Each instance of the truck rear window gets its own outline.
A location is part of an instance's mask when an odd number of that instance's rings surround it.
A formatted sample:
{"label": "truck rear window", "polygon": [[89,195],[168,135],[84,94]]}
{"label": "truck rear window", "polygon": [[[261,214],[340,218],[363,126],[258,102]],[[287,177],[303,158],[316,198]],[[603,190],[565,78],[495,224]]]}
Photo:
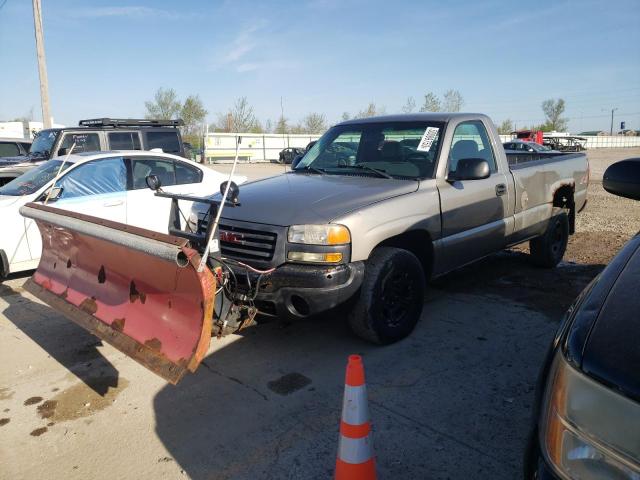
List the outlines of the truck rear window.
{"label": "truck rear window", "polygon": [[108,136],[110,148],[112,150],[141,150],[140,140],[138,132],[109,132]]}
{"label": "truck rear window", "polygon": [[170,131],[159,131],[155,132],[146,132],[146,137],[147,143],[146,150],[150,150],[158,148],[164,152],[177,154],[181,153],[180,143],[178,137],[178,133]]}

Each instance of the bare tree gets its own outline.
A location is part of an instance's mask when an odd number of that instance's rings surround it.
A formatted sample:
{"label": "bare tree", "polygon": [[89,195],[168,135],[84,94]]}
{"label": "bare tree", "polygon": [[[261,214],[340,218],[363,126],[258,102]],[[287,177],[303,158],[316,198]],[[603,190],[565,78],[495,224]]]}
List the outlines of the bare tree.
{"label": "bare tree", "polygon": [[203,123],[208,112],[204,107],[199,95],[191,95],[187,97],[182,106],[180,115],[184,122],[184,133],[188,135],[197,135],[200,131]]}
{"label": "bare tree", "polygon": [[231,131],[236,132],[249,132],[254,128],[257,121],[252,107],[250,105],[246,97],[239,97],[234,103],[228,113],[230,114]]}
{"label": "bare tree", "polygon": [[411,96],[407,98],[405,105],[401,108],[402,112],[406,114],[411,113],[415,110],[416,106],[416,104],[415,99]]}
{"label": "bare tree", "polygon": [[264,127],[264,129],[263,129],[265,133],[272,133],[274,128],[273,125],[273,123],[271,119],[267,119],[265,122]]}
{"label": "bare tree", "polygon": [[380,115],[384,115],[386,113],[386,109],[383,107],[378,107],[374,102],[370,102],[367,107],[356,114],[353,118],[365,118],[372,117]]}
{"label": "bare tree", "polygon": [[556,100],[550,99],[543,101],[541,106],[546,118],[546,122],[543,127],[544,130],[559,131],[563,131],[567,129],[567,118],[562,118],[565,108],[565,101],[561,98]]}
{"label": "bare tree", "polygon": [[302,122],[302,127],[303,133],[320,134],[327,130],[327,124],[325,115],[321,113],[317,113],[313,112],[305,116]]}
{"label": "bare tree", "polygon": [[159,88],[154,95],[154,100],[145,102],[146,113],[144,118],[153,119],[162,119],[167,120],[177,117],[181,110],[182,105],[178,99],[175,91],[171,88],[167,89]]}
{"label": "bare tree", "polygon": [[464,104],[464,100],[462,96],[459,91],[450,89],[443,96],[443,111],[450,112],[459,112]]}
{"label": "bare tree", "polygon": [[281,115],[276,124],[275,129],[275,133],[282,134],[290,133],[289,132],[290,128],[288,123],[288,119]]}
{"label": "bare tree", "polygon": [[349,113],[345,111],[341,116],[341,121],[347,121],[351,119],[351,117]]}
{"label": "bare tree", "polygon": [[441,111],[441,103],[437,96],[433,92],[428,92],[424,97],[424,102],[421,108],[420,107],[420,112],[437,112]]}
{"label": "bare tree", "polygon": [[511,119],[506,119],[498,126],[498,130],[499,134],[503,135],[507,135],[514,131],[514,127],[513,123]]}

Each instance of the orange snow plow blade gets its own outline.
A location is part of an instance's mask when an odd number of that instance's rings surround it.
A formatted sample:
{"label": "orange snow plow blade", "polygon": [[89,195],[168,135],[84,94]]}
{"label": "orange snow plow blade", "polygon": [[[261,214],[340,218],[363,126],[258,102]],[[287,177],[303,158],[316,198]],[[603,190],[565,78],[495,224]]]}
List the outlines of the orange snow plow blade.
{"label": "orange snow plow blade", "polygon": [[43,247],[38,269],[25,285],[25,289],[79,325],[140,363],[173,384],[177,383],[187,371],[195,371],[208,349],[211,337],[211,327],[216,281],[209,269],[197,272],[200,255],[190,247],[187,240],[82,214],[30,203],[20,209],[21,214],[36,221],[41,234]]}

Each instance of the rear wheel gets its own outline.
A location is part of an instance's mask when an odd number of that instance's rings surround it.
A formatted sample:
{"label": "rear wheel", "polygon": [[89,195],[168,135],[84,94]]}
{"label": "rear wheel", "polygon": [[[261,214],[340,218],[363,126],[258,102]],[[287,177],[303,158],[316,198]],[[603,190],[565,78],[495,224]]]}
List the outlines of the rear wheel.
{"label": "rear wheel", "polygon": [[569,234],[569,222],[567,212],[558,210],[561,213],[556,213],[550,220],[547,229],[543,235],[530,241],[530,253],[533,263],[540,267],[549,268],[555,267],[562,259],[566,250]]}
{"label": "rear wheel", "polygon": [[425,282],[424,274],[419,260],[410,251],[389,247],[379,247],[373,251],[365,266],[365,273],[362,286],[348,317],[349,325],[354,333],[365,340],[379,344],[388,344],[393,343],[409,335],[414,328],[422,312],[424,298]]}

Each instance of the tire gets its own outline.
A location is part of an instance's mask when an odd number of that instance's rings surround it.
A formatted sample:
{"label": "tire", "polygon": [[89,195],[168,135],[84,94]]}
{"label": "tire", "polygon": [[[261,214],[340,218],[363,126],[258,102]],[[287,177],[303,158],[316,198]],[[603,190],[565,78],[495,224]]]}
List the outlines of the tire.
{"label": "tire", "polygon": [[569,236],[569,222],[567,213],[563,211],[553,216],[550,220],[547,229],[543,235],[530,241],[530,254],[532,262],[539,267],[548,268],[554,268],[562,259],[566,250]]}
{"label": "tire", "polygon": [[370,342],[378,344],[390,344],[400,340],[412,332],[421,314],[424,300],[425,280],[423,269],[415,255],[406,250],[388,247],[379,247],[374,250],[366,263],[363,282],[348,316],[348,322],[351,329],[356,335]]}

